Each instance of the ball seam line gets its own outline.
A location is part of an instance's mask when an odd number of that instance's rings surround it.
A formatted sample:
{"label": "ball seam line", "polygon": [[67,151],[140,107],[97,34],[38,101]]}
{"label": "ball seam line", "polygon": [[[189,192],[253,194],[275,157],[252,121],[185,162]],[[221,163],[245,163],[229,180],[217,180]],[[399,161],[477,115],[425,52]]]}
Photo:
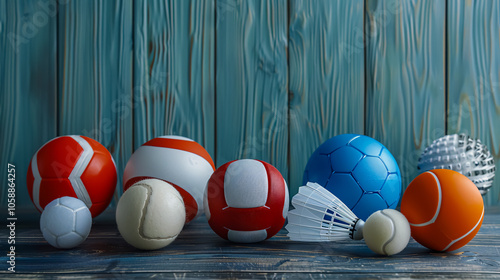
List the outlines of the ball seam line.
{"label": "ball seam line", "polygon": [[139,229],[138,232],[140,237],[146,240],[149,240],[148,236],[147,238],[143,231],[144,229],[144,222],[146,217],[147,211],[148,206],[149,206],[151,194],[152,194],[152,189],[149,185],[145,184],[136,184],[136,186],[140,186],[145,188],[147,192],[146,199],[144,203],[144,206],[142,210],[142,213],[139,225]]}
{"label": "ball seam line", "polygon": [[33,194],[33,200],[36,208],[41,212],[43,211],[43,208],[41,207],[39,198],[40,192],[40,187],[42,178],[39,172],[37,160],[39,149],[35,154],[32,160],[32,171],[34,179],[32,192]]}
{"label": "ball seam line", "polygon": [[55,244],[56,246],[54,247],[58,248],[62,248],[60,244],[59,243],[59,236],[55,236]]}
{"label": "ball seam line", "polygon": [[[144,187],[147,191],[147,196],[142,213],[141,218],[139,225],[139,233],[140,237],[146,240],[159,240],[163,241],[167,240],[176,239],[178,235],[168,237],[166,238],[154,238],[148,237],[144,234],[143,229],[144,231],[144,222],[146,218],[147,210],[149,206],[153,190],[152,190],[151,186],[150,186],[146,184],[137,183],[133,185]],[[184,204],[182,200],[177,196],[175,196],[178,200]]]}
{"label": "ball seam line", "polygon": [[484,216],[484,206],[482,212],[482,213],[475,226],[468,232],[462,236],[450,242],[442,251],[445,251],[449,249],[452,245],[466,237],[470,234],[478,227],[482,220]]}
{"label": "ball seam line", "polygon": [[[287,216],[289,203],[290,203],[289,199],[289,195],[288,186],[285,179],[283,177],[283,180],[285,188],[285,198],[283,207],[282,216],[285,219],[285,221]],[[287,203],[288,205],[286,205]]]}
{"label": "ball seam line", "polygon": [[72,229],[74,233],[75,231],[77,235],[79,233],[77,232],[76,231],[76,210],[71,209],[73,213],[73,227]]}
{"label": "ball seam line", "polygon": [[391,217],[382,211],[381,210],[381,214],[387,217],[389,220],[391,224],[393,230],[391,231],[392,233],[390,238],[383,244],[382,249],[382,250],[385,255],[389,255],[386,250],[388,245],[393,241],[396,235],[396,232],[397,228],[394,223],[394,222]]}
{"label": "ball seam line", "polygon": [[432,175],[436,182],[438,190],[438,205],[435,213],[432,219],[424,223],[417,224],[411,223],[409,224],[412,226],[417,227],[421,227],[429,225],[435,222],[437,219],[439,215],[442,202],[442,190],[440,182],[437,176],[433,173],[429,171],[428,171],[424,173],[428,173]]}

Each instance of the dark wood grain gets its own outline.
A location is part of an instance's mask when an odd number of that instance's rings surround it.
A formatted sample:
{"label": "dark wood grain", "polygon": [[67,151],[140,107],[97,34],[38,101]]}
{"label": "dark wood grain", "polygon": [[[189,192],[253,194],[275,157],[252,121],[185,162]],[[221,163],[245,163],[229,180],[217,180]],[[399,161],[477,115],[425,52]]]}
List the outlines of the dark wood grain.
{"label": "dark wood grain", "polygon": [[[85,243],[72,250],[62,250],[54,249],[44,241],[36,223],[36,218],[31,217],[32,222],[25,222],[18,231],[18,244],[17,273],[8,275],[11,278],[30,278],[41,275],[62,277],[87,276],[107,278],[127,277],[140,278],[171,278],[192,279],[204,277],[218,278],[298,278],[347,277],[351,278],[368,277],[378,278],[411,277],[495,278],[500,276],[500,212],[498,208],[491,208],[485,218],[482,228],[476,236],[467,246],[449,253],[432,252],[411,240],[408,247],[400,254],[390,257],[379,256],[370,251],[362,241],[349,241],[333,243],[302,243],[289,241],[284,229],[271,239],[260,243],[252,244],[234,244],[221,239],[211,231],[204,217],[200,217],[185,228],[176,241],[166,248],[155,251],[145,251],[137,250],[127,244],[120,236],[114,223],[113,212],[108,211],[95,221],[91,234]],[[0,277],[7,276],[7,271],[0,271]],[[5,238],[6,234],[2,231],[1,238]],[[2,256],[1,261],[5,263],[6,257]]]}

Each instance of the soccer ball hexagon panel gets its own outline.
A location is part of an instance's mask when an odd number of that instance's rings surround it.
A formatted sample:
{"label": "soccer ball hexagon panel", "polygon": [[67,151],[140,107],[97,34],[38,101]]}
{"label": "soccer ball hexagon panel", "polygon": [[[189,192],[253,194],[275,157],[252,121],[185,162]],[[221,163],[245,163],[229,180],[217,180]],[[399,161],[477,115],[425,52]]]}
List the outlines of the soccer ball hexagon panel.
{"label": "soccer ball hexagon panel", "polygon": [[61,197],[48,204],[42,213],[40,221],[40,228],[44,237],[48,243],[57,248],[69,249],[77,246],[85,241],[91,230],[92,219],[91,214],[85,203],[78,199],[73,197]]}
{"label": "soccer ball hexagon panel", "polygon": [[346,204],[360,219],[367,219],[369,215],[378,210],[389,208],[394,209],[398,204],[401,194],[401,174],[396,161],[387,148],[374,139],[367,136],[352,134],[344,134],[333,137],[319,146],[309,159],[304,172],[303,183],[314,182],[324,186]]}

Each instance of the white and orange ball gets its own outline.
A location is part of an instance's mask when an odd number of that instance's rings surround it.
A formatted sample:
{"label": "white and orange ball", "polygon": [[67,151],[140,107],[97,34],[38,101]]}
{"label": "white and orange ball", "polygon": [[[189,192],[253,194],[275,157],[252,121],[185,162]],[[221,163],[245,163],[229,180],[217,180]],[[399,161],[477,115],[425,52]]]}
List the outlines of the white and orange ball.
{"label": "white and orange ball", "polygon": [[456,171],[445,169],[434,169],[418,175],[409,185],[405,191],[401,203],[401,211],[406,217],[410,224],[412,237],[423,246],[436,251],[452,251],[461,248],[471,241],[480,229],[484,218],[484,204],[480,191],[470,179]]}
{"label": "white and orange ball", "polygon": [[137,182],[144,179],[153,178],[163,180],[174,186],[183,198],[186,210],[186,223],[188,223],[197,216],[203,212],[203,197],[207,182],[215,169],[212,159],[207,151],[198,143],[188,138],[179,136],[163,136],[153,139],[145,143],[135,151],[129,160],[125,168],[123,177],[124,191]]}
{"label": "white and orange ball", "polygon": [[116,221],[118,229],[120,233],[127,243],[139,249],[148,250],[154,250],[162,248],[173,242],[177,237],[181,231],[185,223],[185,207],[181,196],[177,190],[170,184],[164,181],[156,179],[147,179],[138,182],[131,186],[129,190],[122,195],[117,206],[116,213]]}
{"label": "white and orange ball", "polygon": [[98,142],[90,138],[83,136],[72,135],[58,137],[49,141],[36,152],[30,163],[27,174],[27,186],[30,197],[36,208],[41,212],[53,200],[66,196],[78,198],[90,209],[91,215],[95,217],[105,210],[112,199],[117,184],[117,173],[114,161],[108,150]]}
{"label": "white and orange ball", "polygon": [[289,197],[287,185],[279,171],[271,165],[263,161],[248,159],[243,159],[229,162],[218,168],[208,181],[204,204],[205,212],[210,226],[214,232],[224,239],[240,243],[248,243],[259,242],[274,236],[284,225],[289,205]]}

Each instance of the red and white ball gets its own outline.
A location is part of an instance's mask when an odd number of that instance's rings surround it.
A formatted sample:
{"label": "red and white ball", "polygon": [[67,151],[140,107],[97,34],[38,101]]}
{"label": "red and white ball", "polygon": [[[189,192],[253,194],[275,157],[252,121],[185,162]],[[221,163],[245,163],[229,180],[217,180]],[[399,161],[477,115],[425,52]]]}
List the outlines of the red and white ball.
{"label": "red and white ball", "polygon": [[229,162],[218,168],[208,181],[204,204],[205,211],[210,227],[221,237],[227,240],[240,243],[248,243],[259,242],[274,236],[284,225],[289,205],[289,197],[288,190],[285,180],[277,169],[268,163],[258,160],[244,159]]}
{"label": "red and white ball", "polygon": [[162,136],[153,139],[145,143],[134,152],[127,164],[125,168],[123,178],[124,192],[135,183],[144,179],[148,179],[153,178],[163,180],[174,186],[183,198],[186,210],[186,223],[188,223],[198,215],[203,212],[203,197],[207,182],[215,169],[214,164],[208,152],[198,143],[188,138],[179,136]]}
{"label": "red and white ball", "polygon": [[98,142],[90,138],[83,136],[71,135],[58,137],[49,141],[36,152],[30,163],[27,174],[27,187],[31,199],[37,209],[42,212],[46,205],[57,198],[68,196],[77,198],[84,202],[94,218],[106,209],[112,199],[117,184],[117,173],[114,161],[108,150]]}

